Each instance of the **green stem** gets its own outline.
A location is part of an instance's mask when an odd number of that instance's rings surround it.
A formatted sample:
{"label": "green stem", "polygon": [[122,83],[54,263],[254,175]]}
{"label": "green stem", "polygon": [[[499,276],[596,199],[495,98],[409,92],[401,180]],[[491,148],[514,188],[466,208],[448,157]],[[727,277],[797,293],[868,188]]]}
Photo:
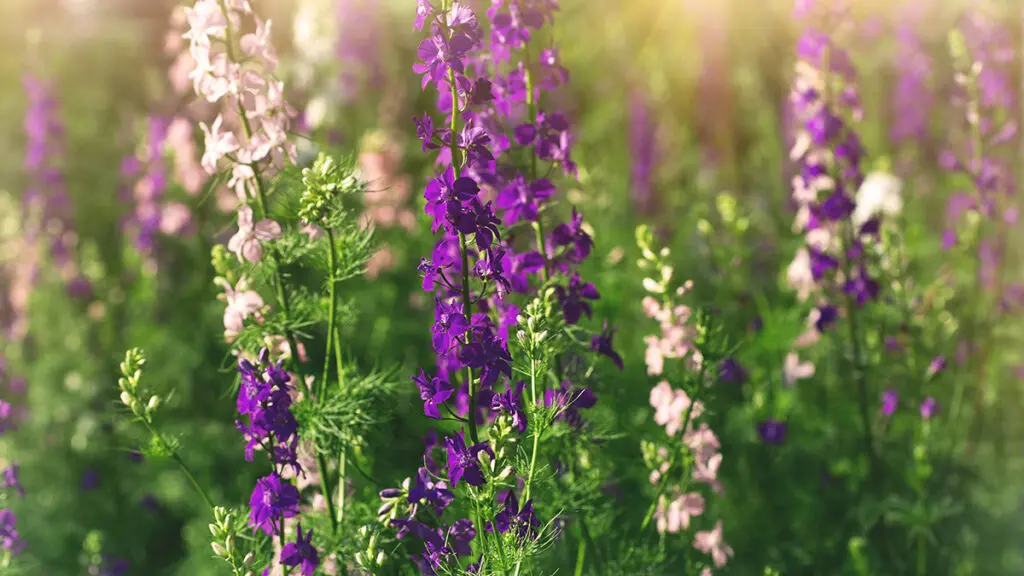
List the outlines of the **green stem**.
{"label": "green stem", "polygon": [[[171,450],[171,457],[189,480],[204,502],[212,512],[215,507],[211,499],[199,483],[190,468],[184,461],[176,450]],[[153,437],[155,437],[162,446],[167,447],[168,443],[164,441],[162,436],[157,432],[152,424],[146,417],[142,419],[145,426]]]}
{"label": "green stem", "polygon": [[[277,300],[286,326],[290,323],[290,307],[288,294],[284,287],[284,280],[275,249],[270,249],[268,256],[273,272],[273,280]],[[337,533],[338,524],[333,511],[332,497],[327,487],[327,468],[324,456],[318,454],[317,459],[318,469],[321,479],[321,490],[325,498],[333,533]],[[261,170],[257,162],[249,165],[253,171],[257,192],[256,198],[261,220],[268,215],[265,185],[261,177]],[[284,334],[292,353],[292,365],[301,384],[306,382],[303,366],[299,358],[299,350],[295,336],[291,329],[285,327]],[[221,11],[228,24],[226,28],[226,48],[229,60],[236,63],[230,15],[223,0],[218,0]],[[240,99],[236,99],[236,106],[246,139],[251,138],[253,132],[245,110]]]}
{"label": "green stem", "polygon": [[576,576],[582,576],[585,563],[587,544],[587,540],[581,538],[578,545],[577,556],[574,574]]}
{"label": "green stem", "polygon": [[[336,257],[335,240],[333,230],[328,227],[326,233],[329,247],[328,252],[329,280],[329,303],[328,326],[327,330],[323,370],[316,402],[322,403],[326,396],[327,382],[331,360],[331,354],[332,348],[335,343],[335,333],[337,306],[336,291]],[[340,362],[337,362],[337,369],[340,376],[342,367]]]}

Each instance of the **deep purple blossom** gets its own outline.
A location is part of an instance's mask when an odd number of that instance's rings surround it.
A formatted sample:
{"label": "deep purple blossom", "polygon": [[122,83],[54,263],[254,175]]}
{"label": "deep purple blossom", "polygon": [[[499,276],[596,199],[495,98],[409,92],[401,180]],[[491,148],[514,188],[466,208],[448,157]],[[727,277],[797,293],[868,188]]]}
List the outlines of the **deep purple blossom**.
{"label": "deep purple blossom", "polygon": [[536,221],[539,213],[539,206],[553,195],[555,190],[553,183],[545,177],[529,182],[519,173],[499,194],[496,201],[498,209],[504,210],[504,216],[505,224],[509,226],[516,224],[521,220]]}
{"label": "deep purple blossom", "polygon": [[492,399],[492,410],[496,412],[503,413],[510,415],[512,419],[512,425],[517,428],[520,433],[524,433],[527,427],[527,416],[522,398],[525,383],[521,380],[512,385],[504,392],[495,394]]}
{"label": "deep purple blossom", "polygon": [[787,429],[787,425],[785,422],[773,419],[769,419],[759,423],[757,427],[759,435],[763,443],[771,445],[779,445],[785,442]]}
{"label": "deep purple blossom", "polygon": [[438,419],[442,417],[438,408],[438,404],[442,404],[450,398],[453,393],[452,388],[445,382],[436,377],[428,377],[424,370],[421,369],[419,375],[412,377],[420,391],[420,396],[424,403],[424,411],[425,415],[431,418]]}
{"label": "deep purple blossom", "polygon": [[569,381],[563,380],[558,389],[545,389],[543,401],[544,406],[557,409],[556,420],[562,420],[574,428],[579,428],[582,424],[582,419],[579,410],[592,408],[597,403],[597,398],[589,388],[576,386],[572,386]]}
{"label": "deep purple blossom", "polygon": [[534,513],[532,500],[528,500],[520,509],[517,497],[513,490],[508,490],[504,498],[503,507],[496,515],[491,528],[499,533],[504,533],[510,530],[514,531],[519,539],[526,539],[535,540],[538,535],[538,528],[540,524]]}
{"label": "deep purple blossom", "polygon": [[741,384],[746,381],[748,376],[746,371],[742,365],[734,358],[730,357],[725,359],[719,364],[718,371],[718,378],[720,382],[731,384]]}
{"label": "deep purple blossom", "polygon": [[551,243],[555,248],[566,247],[566,256],[570,262],[579,263],[588,258],[593,246],[593,242],[589,235],[582,229],[582,214],[574,208],[570,222],[559,224],[551,234]]}
{"label": "deep purple blossom", "polygon": [[431,505],[436,515],[440,516],[442,512],[454,499],[454,495],[447,487],[447,483],[442,480],[435,481],[431,475],[431,471],[424,467],[419,467],[415,483],[409,490],[408,499],[409,504],[417,504],[423,501]]}
{"label": "deep purple blossom", "polygon": [[282,565],[291,567],[300,566],[300,572],[302,576],[311,576],[316,570],[319,565],[319,556],[318,552],[311,542],[312,534],[312,528],[303,536],[301,521],[297,523],[296,532],[296,541],[285,544],[280,553],[280,560]]}
{"label": "deep purple blossom", "polygon": [[620,355],[614,350],[613,343],[613,339],[616,329],[609,326],[608,322],[604,320],[601,333],[591,336],[590,345],[591,350],[607,357],[617,366],[619,370],[623,370],[623,361]]}
{"label": "deep purple blossom", "polygon": [[488,452],[493,459],[493,453],[489,445],[483,442],[467,447],[465,440],[464,433],[461,431],[445,438],[445,443],[448,459],[447,463],[448,469],[448,475],[451,486],[456,487],[461,479],[471,486],[480,486],[484,484],[485,480],[478,456],[482,452]]}
{"label": "deep purple blossom", "polygon": [[458,301],[446,302],[438,299],[435,310],[435,323],[432,329],[434,350],[439,354],[444,353],[453,348],[457,342],[469,329],[469,322],[464,313],[462,303]]}
{"label": "deep purple blossom", "polygon": [[586,314],[589,319],[593,313],[587,300],[600,300],[600,294],[592,283],[582,281],[578,273],[574,273],[567,286],[556,286],[555,291],[561,305],[566,323],[575,325],[579,320],[582,314]]}
{"label": "deep purple blossom", "polygon": [[476,182],[470,178],[464,176],[456,178],[454,174],[454,170],[450,165],[441,175],[431,180],[425,188],[424,197],[427,201],[426,212],[433,217],[432,229],[435,233],[443,227],[446,223],[457,226],[465,211],[462,204],[475,198],[480,189]]}
{"label": "deep purple blossom", "polygon": [[280,520],[298,515],[300,496],[298,489],[290,483],[283,480],[275,471],[270,474],[258,480],[250,498],[250,515],[249,526],[262,531],[269,535],[275,534]]}

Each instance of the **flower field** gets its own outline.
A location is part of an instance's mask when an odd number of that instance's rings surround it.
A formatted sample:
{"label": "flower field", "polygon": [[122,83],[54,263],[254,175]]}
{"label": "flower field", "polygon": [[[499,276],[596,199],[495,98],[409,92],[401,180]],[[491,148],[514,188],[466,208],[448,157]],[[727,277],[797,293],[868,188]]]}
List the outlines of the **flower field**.
{"label": "flower field", "polygon": [[1019,222],[1024,176],[1024,13],[1018,3],[992,0],[717,0],[5,0],[0,10],[0,283],[0,575],[55,576],[571,575],[576,576],[1010,576],[1024,573],[1024,280]]}

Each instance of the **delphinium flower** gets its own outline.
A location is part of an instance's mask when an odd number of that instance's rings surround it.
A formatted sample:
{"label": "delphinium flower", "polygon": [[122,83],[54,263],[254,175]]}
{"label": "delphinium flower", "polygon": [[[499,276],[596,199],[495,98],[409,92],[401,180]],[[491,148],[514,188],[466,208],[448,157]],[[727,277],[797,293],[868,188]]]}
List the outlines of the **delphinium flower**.
{"label": "delphinium flower", "polygon": [[[804,234],[806,246],[801,248],[788,271],[789,281],[799,280],[796,287],[801,298],[811,298],[815,306],[810,312],[808,331],[794,343],[794,350],[814,345],[822,333],[831,332],[841,317],[848,329],[854,365],[863,366],[859,320],[862,308],[879,297],[881,286],[875,275],[876,245],[880,230],[880,213],[859,222],[856,195],[864,183],[864,176],[860,167],[865,151],[855,129],[862,115],[856,82],[856,71],[849,53],[843,48],[841,38],[851,23],[848,3],[798,3],[797,15],[805,29],[797,45],[798,58],[790,101],[800,129],[790,156],[797,164],[799,172],[793,179],[792,198],[798,209],[793,230]],[[863,372],[855,377],[862,431],[868,455],[873,457],[868,386]],[[768,420],[763,427],[765,440],[781,438],[781,428]]]}
{"label": "delphinium flower", "polygon": [[642,213],[649,213],[655,208],[656,198],[653,181],[658,158],[657,125],[653,118],[650,97],[643,91],[636,89],[630,93],[628,104],[628,130],[631,159],[630,191],[638,210]]}
{"label": "delphinium flower", "polygon": [[[735,358],[718,355],[718,346],[709,349],[707,314],[696,314],[680,301],[693,287],[691,280],[675,286],[673,269],[668,260],[671,250],[655,248],[653,235],[649,228],[642,226],[637,230],[636,238],[642,254],[640,268],[651,275],[642,281],[647,294],[642,304],[647,315],[658,322],[661,335],[648,337],[648,374],[654,376],[679,373],[666,370],[665,360],[682,361],[683,387],[677,389],[667,380],[662,380],[650,390],[649,402],[654,411],[654,422],[663,428],[670,441],[642,442],[642,452],[657,492],[643,524],[645,529],[652,518],[659,533],[677,533],[692,529],[692,519],[705,515],[707,502],[698,487],[702,483],[717,495],[725,491],[717,475],[723,459],[717,436],[702,418],[706,412],[704,401],[711,392],[713,383],[722,383],[725,376],[736,379],[745,371]],[[733,552],[722,538],[722,527],[719,519],[713,531],[695,531],[693,544],[696,549],[710,555],[716,569],[724,566]],[[702,573],[710,574],[710,566],[704,564]],[[706,351],[714,364],[705,361]]]}
{"label": "delphinium flower", "polygon": [[895,25],[897,47],[894,61],[897,68],[897,76],[892,95],[892,120],[889,136],[894,144],[917,143],[926,137],[929,131],[930,116],[935,104],[934,90],[931,85],[932,64],[928,49],[922,38],[924,22],[929,10],[936,8],[935,3],[928,0],[906,0],[899,8]]}
{"label": "delphinium flower", "polygon": [[[300,493],[296,486],[281,476],[289,468],[294,476],[304,474],[297,451],[298,443],[298,425],[291,410],[292,400],[290,377],[280,362],[271,364],[269,351],[264,348],[260,353],[257,365],[243,359],[238,364],[241,381],[236,405],[240,416],[237,426],[247,440],[245,455],[247,460],[252,461],[257,448],[265,452],[272,465],[272,473],[258,480],[251,496],[249,525],[269,535],[277,535],[282,543],[285,538],[283,520],[299,514]],[[286,544],[281,553],[281,563],[293,566],[302,562],[302,574],[311,574],[319,559],[309,542],[312,530],[303,538],[300,530],[298,542]]]}
{"label": "delphinium flower", "polygon": [[[1009,283],[1007,257],[1012,248],[1011,231],[1019,219],[1019,208],[1013,195],[1019,184],[1013,167],[1007,160],[1017,153],[1019,142],[1019,95],[1013,85],[1019,59],[1011,30],[1000,20],[998,7],[991,3],[981,2],[964,8],[960,13],[957,27],[950,35],[955,84],[952,103],[958,117],[964,118],[951,138],[951,148],[940,155],[940,165],[968,183],[964,192],[952,194],[947,201],[947,228],[943,237],[943,247],[965,258],[972,268],[972,281],[956,290],[979,295],[978,306],[967,307],[974,312],[960,320],[964,337],[957,354],[962,352],[975,382],[986,382],[991,378],[988,374],[991,355],[999,346],[999,326],[1006,314],[1008,292],[1018,288]],[[976,414],[983,409],[986,386],[977,386],[972,403]],[[972,445],[977,427],[973,425],[968,443]],[[951,405],[958,411],[962,403],[958,397]]]}
{"label": "delphinium flower", "polygon": [[64,139],[64,128],[59,115],[59,109],[52,84],[42,77],[27,75],[22,79],[28,102],[24,123],[26,142],[24,169],[29,180],[22,197],[24,219],[29,224],[24,231],[28,242],[41,242],[48,245],[50,260],[72,296],[86,298],[91,297],[91,284],[80,272],[73,258],[73,252],[77,238],[73,228],[72,206],[63,173]]}
{"label": "delphinium flower", "polygon": [[157,232],[161,230],[162,212],[162,197],[169,184],[169,176],[163,153],[163,149],[168,133],[169,123],[166,118],[154,115],[148,119],[145,142],[140,151],[138,160],[142,171],[134,187],[135,207],[132,220],[135,248],[146,254],[151,254],[155,247],[155,239]]}

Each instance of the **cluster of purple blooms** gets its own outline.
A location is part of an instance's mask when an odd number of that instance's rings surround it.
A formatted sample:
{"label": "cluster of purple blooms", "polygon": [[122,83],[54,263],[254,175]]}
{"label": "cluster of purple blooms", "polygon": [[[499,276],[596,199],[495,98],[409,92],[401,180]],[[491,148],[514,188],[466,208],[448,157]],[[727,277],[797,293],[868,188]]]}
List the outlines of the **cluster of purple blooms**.
{"label": "cluster of purple blooms", "polygon": [[25,75],[23,83],[28,102],[24,123],[26,138],[26,153],[24,166],[28,181],[22,198],[25,223],[29,223],[24,231],[25,239],[30,242],[48,240],[50,258],[66,284],[67,289],[72,296],[86,298],[92,294],[91,284],[79,271],[73,259],[73,250],[76,239],[73,229],[73,214],[62,165],[64,149],[64,127],[60,119],[58,104],[49,81],[32,75]]}
{"label": "cluster of purple blooms", "polygon": [[[430,528],[414,518],[420,502],[429,504],[438,516],[455,499],[452,491],[460,482],[481,487],[487,480],[480,459],[481,452],[495,458],[491,446],[477,437],[476,426],[498,415],[506,415],[513,429],[524,434],[529,426],[522,382],[513,382],[508,337],[521,311],[508,296],[533,294],[542,281],[553,287],[568,325],[592,314],[590,302],[601,297],[593,284],[584,281],[574,268],[590,255],[593,243],[578,212],[545,235],[542,218],[546,203],[555,195],[555,184],[548,178],[556,167],[567,177],[577,173],[571,156],[572,136],[564,114],[540,109],[540,95],[564,84],[569,76],[552,47],[531,55],[530,42],[551,21],[558,6],[555,0],[498,0],[486,12],[491,24],[489,48],[485,44],[485,32],[470,6],[446,0],[440,8],[428,0],[419,0],[414,28],[430,33],[420,44],[414,70],[422,76],[422,87],[433,86],[439,91],[438,108],[446,117],[445,125],[436,125],[430,114],[414,119],[424,151],[436,150],[439,174],[427,184],[424,194],[433,232],[442,234],[430,258],[420,262],[424,290],[435,294],[436,304],[432,340],[437,359],[436,376],[421,370],[415,378],[428,417],[442,419],[442,408],[457,418],[470,418],[470,438],[462,431],[442,440],[447,456],[447,482],[435,479],[441,471],[430,456],[437,440],[428,443],[425,463],[407,497],[413,511],[409,518],[392,520],[401,537],[412,532],[426,543],[419,562],[424,574],[434,574],[449,558],[470,555],[469,543],[477,532],[470,520],[460,520],[448,528]],[[592,407],[597,399],[590,390],[565,382],[559,390],[548,390],[536,402],[559,407],[559,417],[575,427],[581,424],[579,410]],[[521,507],[511,491],[503,500],[504,508],[487,528],[502,534],[514,528],[521,537],[535,538],[538,523],[530,500]],[[613,330],[606,328],[591,340],[591,349],[609,357],[621,368],[621,359],[612,348]],[[499,228],[521,224],[533,226],[537,243],[521,242]],[[512,159],[528,157],[526,166],[517,165]],[[381,498],[396,497],[385,489]]]}
{"label": "cluster of purple blooms", "polygon": [[133,233],[134,246],[141,252],[150,253],[154,249],[155,239],[161,228],[162,213],[161,198],[167,189],[169,182],[168,166],[163,157],[163,152],[170,125],[170,119],[153,114],[149,119],[147,125],[147,136],[144,148],[139,156],[133,156],[122,163],[122,175],[137,180],[134,189],[135,210],[129,216],[129,224]]}
{"label": "cluster of purple blooms", "polygon": [[[284,519],[299,515],[300,490],[292,483],[282,477],[281,472],[286,468],[291,468],[295,475],[304,474],[297,455],[298,439],[298,425],[291,410],[293,389],[289,383],[292,377],[282,368],[282,360],[271,364],[268,350],[263,348],[256,364],[244,359],[240,360],[238,368],[241,380],[237,401],[238,412],[243,418],[237,421],[237,428],[247,439],[245,454],[247,460],[252,461],[257,448],[263,449],[271,460],[273,472],[258,480],[250,499],[250,526],[267,534],[283,536]],[[319,564],[319,553],[310,543],[312,529],[303,537],[300,523],[298,527],[298,539],[285,545],[281,553],[280,562],[286,566],[300,566],[303,576],[311,575]]]}
{"label": "cluster of purple blooms", "polygon": [[[865,240],[878,235],[880,223],[876,217],[859,224],[852,219],[856,205],[855,196],[864,179],[860,164],[866,153],[852,123],[862,116],[856,84],[856,72],[849,54],[832,37],[846,17],[847,8],[814,6],[806,9],[806,29],[798,44],[799,61],[791,99],[802,130],[791,156],[798,162],[799,173],[794,179],[793,198],[799,208],[796,226],[806,233],[808,263],[814,283],[823,286],[832,281],[860,306],[878,297],[879,285],[867,269]],[[818,330],[826,328],[839,316],[833,304],[825,303],[819,307]]]}
{"label": "cluster of purple blooms", "polygon": [[[11,554],[17,555],[25,548],[25,542],[21,538],[16,528],[17,519],[14,511],[9,508],[1,508],[0,513],[0,547]],[[8,466],[0,471],[0,489],[12,490],[19,497],[24,497],[25,491],[19,479],[20,473],[20,467],[17,462],[13,462]],[[0,399],[0,435],[15,428],[15,424],[13,420],[14,412],[12,405],[4,400]],[[16,391],[23,387],[23,383],[18,378],[9,376],[5,359],[0,355],[0,383],[5,383],[4,389]]]}
{"label": "cluster of purple blooms", "polygon": [[970,60],[978,66],[973,93],[964,74],[959,77],[954,103],[970,122],[976,114],[977,138],[965,135],[959,147],[940,153],[940,165],[946,170],[966,176],[972,183],[972,192],[952,194],[947,203],[947,228],[943,236],[943,247],[948,250],[961,243],[958,230],[964,214],[973,210],[996,225],[988,227],[993,233],[983,234],[977,245],[979,261],[979,283],[1002,299],[1006,288],[1002,274],[1007,228],[1016,224],[1019,218],[1019,207],[1013,202],[1012,191],[1016,189],[1013,170],[1003,159],[1006,150],[1013,150],[1018,134],[1016,97],[1012,85],[1013,72],[1016,60],[1011,33],[994,18],[981,10],[971,10],[962,15],[960,25]]}

